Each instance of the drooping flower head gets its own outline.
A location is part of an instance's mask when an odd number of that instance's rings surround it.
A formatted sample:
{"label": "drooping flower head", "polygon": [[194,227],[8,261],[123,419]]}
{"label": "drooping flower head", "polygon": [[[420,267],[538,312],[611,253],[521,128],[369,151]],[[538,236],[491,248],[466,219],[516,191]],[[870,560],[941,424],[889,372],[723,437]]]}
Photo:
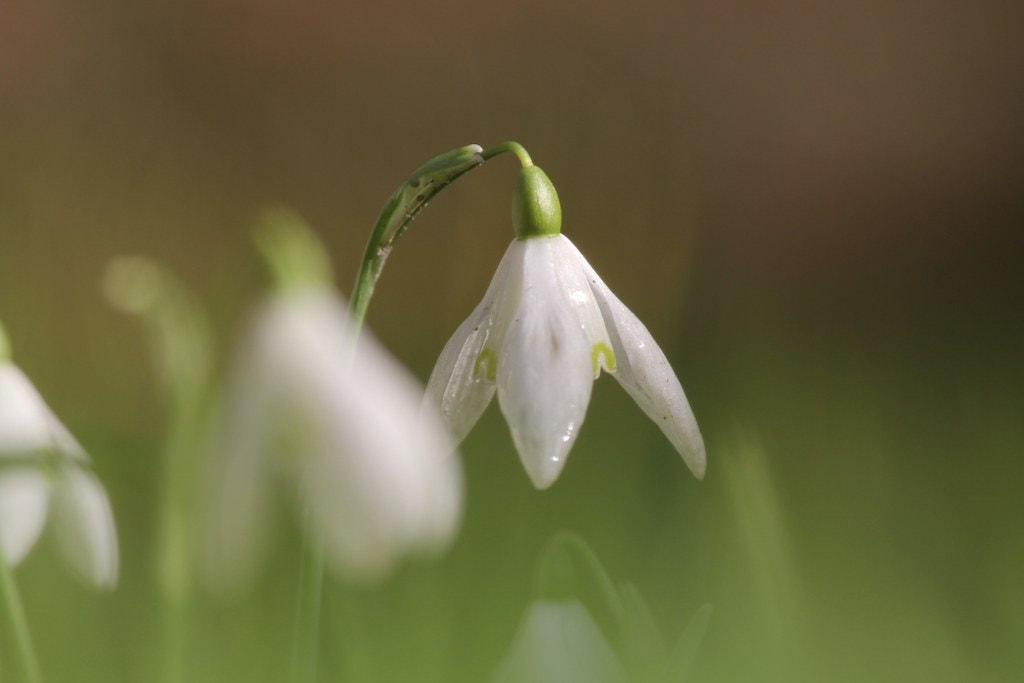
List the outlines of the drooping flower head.
{"label": "drooping flower head", "polygon": [[507,250],[482,301],[451,337],[441,354],[428,383],[428,395],[445,416],[457,441],[463,440],[496,393],[527,474],[537,488],[546,489],[557,479],[583,422],[590,399],[593,381],[604,371],[612,374],[673,444],[695,476],[702,479],[705,469],[704,444],[682,387],[659,346],[636,316],[615,296],[568,238],[561,234],[561,208],[553,185],[541,169],[531,165],[521,171],[513,205],[513,220],[517,237]]}
{"label": "drooping flower head", "polygon": [[108,496],[91,468],[91,463],[83,448],[52,412],[28,378],[11,360],[8,342],[0,325],[0,550],[5,561],[14,566],[20,563],[36,543],[48,520],[57,538],[60,550],[70,568],[91,584],[107,589],[117,583],[118,574],[118,543]]}
{"label": "drooping flower head", "polygon": [[242,344],[224,401],[210,529],[215,570],[220,580],[243,579],[250,573],[269,521],[275,479],[285,482],[301,513],[323,537],[327,563],[338,574],[358,581],[384,578],[406,554],[443,548],[453,537],[461,512],[461,470],[452,442],[439,417],[419,414],[422,391],[416,380],[365,331],[354,340],[346,305],[328,282],[329,266],[314,237],[293,217],[278,215],[260,239],[281,284],[256,313]]}

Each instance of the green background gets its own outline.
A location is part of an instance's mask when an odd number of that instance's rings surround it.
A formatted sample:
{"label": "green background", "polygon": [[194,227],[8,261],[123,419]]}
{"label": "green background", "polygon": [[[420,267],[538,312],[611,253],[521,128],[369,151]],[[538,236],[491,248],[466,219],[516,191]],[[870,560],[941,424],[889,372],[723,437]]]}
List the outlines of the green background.
{"label": "green background", "polygon": [[[458,145],[515,139],[524,144],[560,190],[565,232],[659,340],[684,384],[707,442],[708,476],[697,483],[665,439],[609,377],[598,381],[585,426],[560,481],[546,493],[532,490],[494,406],[463,445],[468,497],[462,533],[440,562],[414,564],[376,590],[328,584],[321,661],[325,680],[484,680],[500,657],[531,594],[535,556],[551,532],[569,528],[588,541],[615,579],[635,582],[670,641],[705,601],[716,610],[690,681],[1005,681],[1024,670],[1024,521],[1023,268],[1024,97],[1019,2],[860,3],[568,2],[298,3],[239,0],[75,3],[8,0],[0,4],[0,310],[19,364],[91,454],[113,500],[122,544],[122,582],[115,594],[95,595],[71,579],[49,548],[38,548],[17,571],[44,668],[50,681],[153,681],[157,616],[151,557],[163,414],[138,324],[105,305],[97,286],[107,260],[122,253],[150,256],[174,271],[208,306],[223,361],[265,285],[248,234],[259,206],[284,201],[304,215],[328,244],[342,291],[349,292],[366,235],[388,195],[420,162]],[[424,380],[447,337],[480,299],[509,239],[514,160],[500,158],[458,182],[423,213],[392,255],[367,320],[380,339]],[[278,681],[286,671],[298,544],[284,508],[284,532],[254,594],[229,602],[203,601],[191,645],[192,680]]]}

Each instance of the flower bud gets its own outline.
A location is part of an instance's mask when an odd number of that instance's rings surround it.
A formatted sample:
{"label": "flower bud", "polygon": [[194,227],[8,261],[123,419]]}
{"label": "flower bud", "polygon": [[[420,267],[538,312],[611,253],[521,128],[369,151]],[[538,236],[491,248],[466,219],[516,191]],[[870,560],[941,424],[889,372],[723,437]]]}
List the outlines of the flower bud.
{"label": "flower bud", "polygon": [[261,222],[253,235],[257,247],[263,257],[275,285],[279,291],[322,287],[333,279],[330,260],[325,247],[297,213],[283,206],[273,206],[265,209],[260,217]]}

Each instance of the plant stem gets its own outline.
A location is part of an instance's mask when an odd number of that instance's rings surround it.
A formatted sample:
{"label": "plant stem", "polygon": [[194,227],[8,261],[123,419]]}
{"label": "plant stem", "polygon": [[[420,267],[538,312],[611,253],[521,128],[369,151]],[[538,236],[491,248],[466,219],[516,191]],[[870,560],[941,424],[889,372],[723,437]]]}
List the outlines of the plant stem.
{"label": "plant stem", "polygon": [[532,159],[526,149],[518,143],[513,141],[506,141],[482,151],[480,156],[486,161],[505,152],[512,152],[520,161],[522,168],[527,168],[533,165]]}
{"label": "plant stem", "polygon": [[139,318],[148,338],[151,358],[170,419],[163,445],[161,487],[158,500],[155,552],[156,580],[160,598],[159,650],[159,679],[165,683],[183,683],[187,680],[186,655],[192,596],[193,557],[191,535],[195,529],[196,488],[204,420],[206,414],[212,341],[203,311],[172,274],[151,261],[137,257],[123,257],[110,262],[104,281],[105,292],[114,306]]}
{"label": "plant stem", "polygon": [[289,679],[291,683],[315,683],[317,676],[317,665],[321,600],[323,580],[324,544],[322,533],[313,522],[307,509],[304,517],[301,561],[294,629],[291,669]]}
{"label": "plant stem", "polygon": [[[484,150],[476,145],[461,147],[435,157],[419,168],[395,190],[382,209],[369,236],[351,298],[349,313],[352,324],[352,352],[361,330],[378,280],[392,248],[421,210],[427,206],[430,200],[460,177],[494,157],[507,152],[515,154],[524,169],[533,165],[529,154],[523,146],[513,141],[507,141]],[[303,543],[303,569],[300,587],[300,600],[296,620],[296,638],[291,679],[293,683],[314,680],[319,603],[322,578],[323,538],[313,530],[307,513]]]}
{"label": "plant stem", "polygon": [[41,683],[43,679],[33,645],[27,621],[11,568],[0,549],[0,601],[14,638],[22,672],[26,683]]}
{"label": "plant stem", "polygon": [[[205,404],[203,393],[206,389],[205,372],[193,387],[185,380],[177,387],[172,406],[172,420],[165,447],[163,467],[163,489],[161,493],[158,538],[158,570],[163,602],[161,630],[162,650],[162,678],[167,683],[183,683],[188,680],[186,668],[188,637],[193,597],[192,577],[193,561],[190,538],[195,528],[194,515],[198,447],[201,437],[203,411]],[[209,349],[203,337],[196,350],[205,359]],[[201,326],[197,324],[196,336],[206,337],[197,331]]]}

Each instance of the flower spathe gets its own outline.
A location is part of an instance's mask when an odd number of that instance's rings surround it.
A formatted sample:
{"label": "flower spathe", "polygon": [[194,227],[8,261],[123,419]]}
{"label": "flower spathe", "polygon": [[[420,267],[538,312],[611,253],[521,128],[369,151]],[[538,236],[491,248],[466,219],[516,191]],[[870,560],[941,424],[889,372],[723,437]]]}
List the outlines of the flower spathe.
{"label": "flower spathe", "polygon": [[439,417],[419,414],[422,388],[367,332],[360,336],[355,351],[345,303],[327,286],[312,285],[284,289],[272,295],[253,319],[226,394],[213,501],[215,508],[209,523],[214,579],[222,585],[243,581],[250,575],[271,518],[269,504],[275,479],[282,478],[324,542],[326,560],[335,573],[356,581],[385,578],[405,554],[442,548],[452,539],[461,513],[461,471],[454,446]]}
{"label": "flower spathe", "polygon": [[428,382],[428,395],[446,418],[457,441],[461,442],[496,393],[527,474],[537,488],[546,489],[557,479],[584,420],[594,381],[602,370],[611,373],[664,433],[698,479],[704,477],[705,455],[702,438],[681,385],[666,358],[644,325],[610,290],[568,238],[558,234],[533,233],[510,244],[481,303],[448,341]]}
{"label": "flower spathe", "polygon": [[110,588],[117,582],[119,561],[116,531],[107,494],[94,474],[85,451],[51,411],[30,381],[18,367],[9,361],[0,360],[0,550],[11,567],[21,562],[35,544],[49,519],[57,538],[60,550],[69,566],[86,581],[100,588]]}

